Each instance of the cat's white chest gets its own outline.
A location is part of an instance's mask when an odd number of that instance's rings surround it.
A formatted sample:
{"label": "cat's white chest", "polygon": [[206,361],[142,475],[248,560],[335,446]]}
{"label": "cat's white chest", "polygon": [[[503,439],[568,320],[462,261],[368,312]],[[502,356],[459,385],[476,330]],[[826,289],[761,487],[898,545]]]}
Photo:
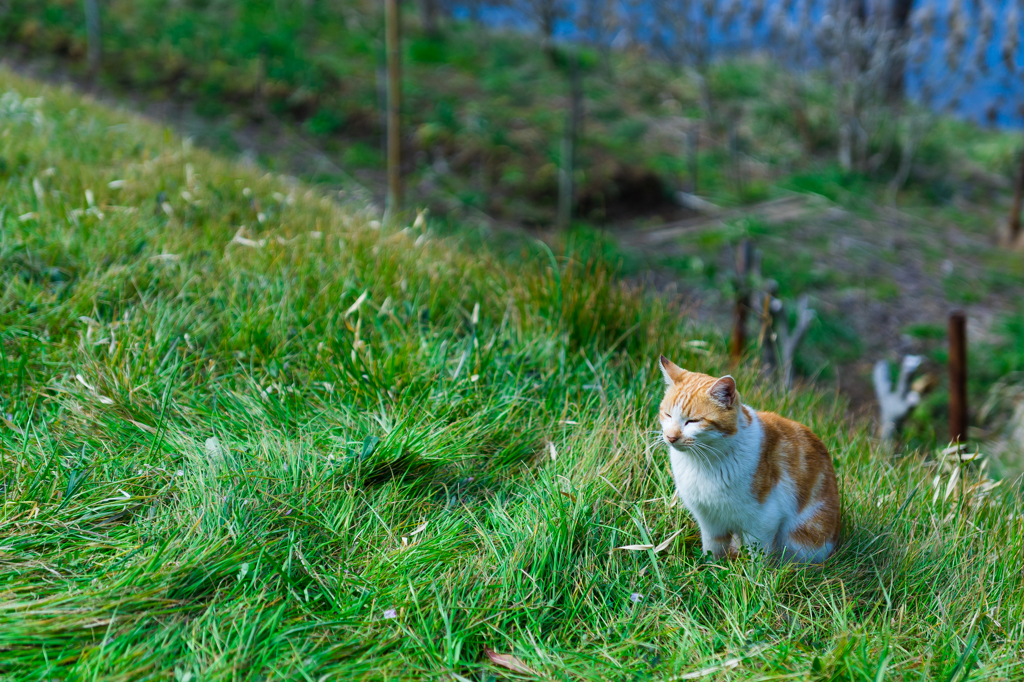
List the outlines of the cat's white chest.
{"label": "cat's white chest", "polygon": [[702,525],[728,528],[740,531],[755,525],[761,507],[752,491],[753,475],[758,463],[761,435],[760,424],[755,421],[733,438],[732,447],[720,457],[710,459],[698,452],[678,450],[668,447],[673,476],[680,501],[694,514]]}
{"label": "cat's white chest", "polygon": [[718,514],[727,513],[734,508],[745,507],[750,498],[750,487],[751,479],[744,462],[737,458],[710,466],[699,461],[699,456],[687,451],[681,452],[670,448],[669,453],[678,496],[683,503],[693,511]]}

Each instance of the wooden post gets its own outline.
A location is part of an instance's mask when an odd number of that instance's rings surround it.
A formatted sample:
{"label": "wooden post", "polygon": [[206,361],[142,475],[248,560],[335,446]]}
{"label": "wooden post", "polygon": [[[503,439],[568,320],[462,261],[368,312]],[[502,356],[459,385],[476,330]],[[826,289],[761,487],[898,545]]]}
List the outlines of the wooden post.
{"label": "wooden post", "polygon": [[438,33],[437,24],[437,0],[420,0],[421,14],[421,19],[423,31],[431,38],[436,38]]}
{"label": "wooden post", "polygon": [[393,218],[401,208],[402,202],[401,156],[401,130],[400,126],[401,90],[400,55],[400,17],[398,0],[385,0],[385,22],[388,82],[387,89],[387,133],[388,137],[387,152],[387,171],[388,185],[386,206],[388,215]]}
{"label": "wooden post", "polygon": [[388,148],[388,105],[387,82],[387,68],[386,64],[387,56],[386,49],[381,50],[375,50],[377,59],[376,70],[376,83],[378,106],[378,122],[382,133],[379,141],[381,157],[387,160]]}
{"label": "wooden post", "polygon": [[955,442],[964,442],[967,438],[967,389],[966,317],[964,311],[955,311],[950,314],[948,330],[949,344],[949,413],[950,441]]}
{"label": "wooden post", "polygon": [[735,121],[730,117],[727,130],[727,142],[730,159],[730,173],[734,191],[737,195],[740,193],[741,185],[738,155],[738,141]]}
{"label": "wooden post", "polygon": [[887,66],[888,72],[886,76],[886,99],[889,104],[901,105],[905,94],[905,74],[907,61],[906,52],[910,36],[910,16],[913,9],[914,0],[893,0],[890,5],[890,27],[894,35],[893,45],[890,49],[889,62]]}
{"label": "wooden post", "polygon": [[84,0],[84,6],[86,23],[87,45],[87,60],[90,79],[95,80],[99,74],[101,58],[101,38],[99,0]]}
{"label": "wooden post", "polygon": [[757,302],[760,307],[760,319],[759,344],[762,350],[762,364],[767,374],[773,374],[779,366],[781,359],[777,336],[773,323],[772,303],[778,293],[778,285],[773,280],[765,283],[765,289]]}
{"label": "wooden post", "polygon": [[691,194],[696,194],[698,187],[698,138],[699,132],[696,124],[693,124],[688,132],[687,139],[688,155],[689,177],[689,190]]}
{"label": "wooden post", "polygon": [[567,229],[571,223],[574,199],[574,166],[576,141],[581,113],[582,96],[577,52],[570,49],[568,56],[570,99],[561,145],[561,166],[559,174],[559,189],[557,222],[560,228]]}
{"label": "wooden post", "polygon": [[744,239],[740,244],[736,253],[736,296],[734,306],[734,323],[730,349],[730,357],[733,364],[738,364],[744,353],[746,346],[746,321],[748,312],[750,295],[748,277],[749,271],[753,258],[753,248],[750,240]]}
{"label": "wooden post", "polygon": [[1007,241],[1007,245],[1011,247],[1017,246],[1020,242],[1022,227],[1021,211],[1024,206],[1024,150],[1022,150],[1021,157],[1021,164],[1016,179],[1010,214],[1008,224]]}
{"label": "wooden post", "polygon": [[264,97],[266,76],[266,63],[265,50],[261,49],[257,61],[257,67],[256,80],[253,95],[254,99],[253,114],[256,119],[261,121],[266,117],[267,113],[266,98]]}

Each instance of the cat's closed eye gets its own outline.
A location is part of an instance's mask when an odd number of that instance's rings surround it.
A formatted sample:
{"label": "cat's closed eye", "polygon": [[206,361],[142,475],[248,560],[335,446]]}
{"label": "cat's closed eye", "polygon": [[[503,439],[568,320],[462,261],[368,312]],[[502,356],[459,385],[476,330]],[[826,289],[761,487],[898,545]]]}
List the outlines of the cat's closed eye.
{"label": "cat's closed eye", "polygon": [[689,419],[684,422],[684,426],[687,425],[699,423],[704,420],[702,419]]}

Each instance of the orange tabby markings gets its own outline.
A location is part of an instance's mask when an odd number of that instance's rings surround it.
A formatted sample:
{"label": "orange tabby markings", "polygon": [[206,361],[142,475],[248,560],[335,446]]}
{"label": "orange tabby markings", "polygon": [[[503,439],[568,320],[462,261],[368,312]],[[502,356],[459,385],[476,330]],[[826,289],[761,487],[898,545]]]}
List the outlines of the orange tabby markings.
{"label": "orange tabby markings", "polygon": [[[772,413],[763,412],[758,414],[766,434],[761,449],[761,459],[766,468],[776,467],[774,479],[778,480],[779,466],[781,462],[795,484],[798,506],[798,511],[802,511],[810,501],[816,483],[826,469],[831,473],[832,465],[826,448],[821,442],[807,427]],[[758,483],[755,479],[755,488],[761,491],[764,487],[758,487]]]}
{"label": "orange tabby markings", "polygon": [[748,407],[744,405],[742,408],[742,412],[744,416],[745,422],[748,427],[752,423],[753,417],[752,413]]}
{"label": "orange tabby markings", "polygon": [[775,455],[779,447],[780,435],[777,430],[764,429],[760,450],[758,466],[753,477],[752,490],[760,503],[764,503],[767,497],[777,484],[780,477],[779,463]]}
{"label": "orange tabby markings", "polygon": [[839,534],[838,515],[838,510],[827,509],[823,508],[811,518],[790,533],[790,539],[805,547],[817,547],[829,542],[835,543],[838,539]]}
{"label": "orange tabby markings", "polygon": [[717,557],[734,555],[733,534],[748,544],[800,561],[822,561],[833,551],[839,538],[840,505],[834,468],[827,448],[808,427],[769,412],[755,412],[741,403],[733,377],[717,378],[681,369],[662,356],[660,363],[668,387],[661,405],[662,430],[669,453],[678,497],[694,516],[701,530],[704,549]]}

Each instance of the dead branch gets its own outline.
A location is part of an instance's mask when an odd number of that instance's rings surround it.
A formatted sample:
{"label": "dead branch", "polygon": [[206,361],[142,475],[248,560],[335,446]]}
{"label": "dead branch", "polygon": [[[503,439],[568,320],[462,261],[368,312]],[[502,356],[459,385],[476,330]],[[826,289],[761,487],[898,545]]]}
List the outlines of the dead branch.
{"label": "dead branch", "polygon": [[805,293],[797,300],[796,317],[796,327],[791,331],[789,327],[788,315],[782,300],[773,297],[768,305],[772,321],[772,333],[771,338],[774,343],[776,356],[782,369],[783,385],[789,388],[792,384],[793,370],[793,362],[798,348],[816,314],[815,310],[809,308],[809,298]]}
{"label": "dead branch", "polygon": [[903,358],[895,389],[892,385],[889,361],[880,360],[875,364],[873,372],[873,382],[880,409],[879,437],[884,440],[892,439],[907,416],[920,403],[921,395],[910,386],[910,378],[920,367],[925,359],[921,356],[909,355]]}

